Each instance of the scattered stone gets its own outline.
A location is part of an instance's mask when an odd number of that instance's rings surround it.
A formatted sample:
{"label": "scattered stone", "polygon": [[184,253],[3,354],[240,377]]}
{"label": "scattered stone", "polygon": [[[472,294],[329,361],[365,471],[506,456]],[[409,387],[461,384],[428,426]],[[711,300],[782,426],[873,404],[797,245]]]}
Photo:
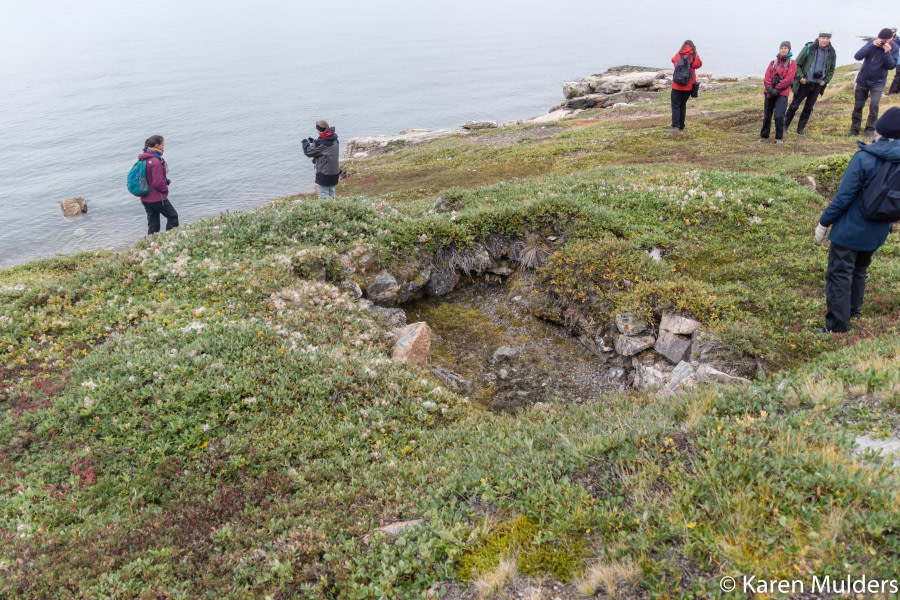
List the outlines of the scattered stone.
{"label": "scattered stone", "polygon": [[751,383],[748,379],[728,374],[718,370],[707,364],[701,364],[697,370],[697,376],[700,382],[713,382],[725,384],[747,384]]}
{"label": "scattered stone", "polygon": [[817,183],[814,177],[812,176],[807,176],[806,181],[811,187],[813,191],[817,191]]}
{"label": "scattered stone", "polygon": [[662,249],[655,245],[654,247],[647,251],[650,257],[657,263],[661,262],[663,258],[663,254]]}
{"label": "scattered stone", "polygon": [[656,340],[653,336],[637,336],[619,335],[615,341],[615,351],[622,356],[633,356],[643,351],[653,347]]}
{"label": "scattered stone", "polygon": [[657,362],[643,362],[633,358],[634,372],[634,387],[643,391],[665,388],[669,382],[670,372],[668,366]]}
{"label": "scattered stone", "polygon": [[488,273],[494,274],[504,278],[508,277],[514,273],[512,269],[506,266],[493,266],[486,269]]}
{"label": "scattered stone", "polygon": [[493,129],[498,128],[499,124],[495,121],[485,120],[474,120],[466,122],[462,126],[462,128],[468,130],[478,130]]}
{"label": "scattered stone", "polygon": [[434,205],[434,210],[439,213],[445,213],[450,212],[454,209],[447,200],[441,195],[436,201]]}
{"label": "scattered stone", "polygon": [[[424,520],[420,519],[415,520],[396,522],[377,528],[375,532],[379,532],[390,537],[396,537],[408,529],[423,525]],[[365,543],[368,543],[368,536],[366,536]]]}
{"label": "scattered stone", "polygon": [[900,440],[896,437],[890,437],[886,439],[874,439],[868,435],[855,437],[854,444],[854,455],[859,455],[869,451],[886,458],[893,458],[893,466],[900,467]]}
{"label": "scattered stone", "polygon": [[345,281],[340,284],[340,290],[344,292],[348,293],[355,299],[359,299],[363,297],[363,293],[361,287],[355,282],[349,281]]}
{"label": "scattered stone", "polygon": [[59,203],[63,213],[66,217],[78,216],[88,211],[87,204],[83,196],[79,196],[64,199]]}
{"label": "scattered stone", "polygon": [[669,314],[664,314],[660,324],[660,330],[682,335],[691,335],[696,331],[700,329],[701,325],[699,322],[679,315]]}
{"label": "scattered stone", "polygon": [[449,370],[439,367],[432,368],[432,372],[448,385],[454,391],[467,393],[471,392],[472,386],[472,382]]}
{"label": "scattered stone", "polygon": [[761,217],[754,215],[749,220],[749,224],[752,225],[761,225],[763,221]]}
{"label": "scattered stone", "polygon": [[407,326],[402,329],[394,346],[392,354],[393,359],[399,361],[408,361],[421,366],[427,365],[431,341],[431,331],[429,326],[424,322],[419,322]]}
{"label": "scattered stone", "polygon": [[536,412],[545,412],[549,411],[551,407],[551,403],[542,402],[538,401],[532,405],[532,410]]}
{"label": "scattered stone", "polygon": [[377,276],[371,284],[367,287],[366,292],[367,297],[374,302],[386,306],[392,306],[396,304],[400,288],[396,279],[388,273],[384,272]]}
{"label": "scattered stone", "polygon": [[392,329],[396,329],[404,327],[407,325],[407,317],[404,310],[400,308],[386,308],[374,305],[373,305],[371,310],[377,318]]}
{"label": "scattered stone", "polygon": [[460,277],[460,273],[455,269],[449,269],[433,273],[432,274],[425,286],[425,291],[428,296],[442,296],[447,294],[453,290],[459,281]]}
{"label": "scattered stone", "polygon": [[417,299],[422,296],[424,288],[431,275],[431,269],[425,269],[419,273],[417,277],[412,280],[401,285],[399,293],[399,299],[400,303],[405,303],[413,299]]}
{"label": "scattered stone", "polygon": [[502,346],[493,353],[492,358],[492,362],[507,361],[515,359],[522,353],[521,349],[516,348],[509,346]]}
{"label": "scattered stone", "polygon": [[697,380],[695,369],[690,363],[682,361],[673,369],[670,380],[668,385],[670,389],[674,390],[679,388],[688,388],[692,387],[696,384]]}
{"label": "scattered stone", "polygon": [[629,336],[636,336],[646,331],[648,327],[647,320],[641,317],[633,315],[629,312],[624,312],[615,316],[615,323],[617,328],[621,334]]}
{"label": "scattered stone", "polygon": [[666,330],[661,330],[658,339],[653,347],[655,351],[664,357],[672,363],[676,364],[690,358],[691,340]]}

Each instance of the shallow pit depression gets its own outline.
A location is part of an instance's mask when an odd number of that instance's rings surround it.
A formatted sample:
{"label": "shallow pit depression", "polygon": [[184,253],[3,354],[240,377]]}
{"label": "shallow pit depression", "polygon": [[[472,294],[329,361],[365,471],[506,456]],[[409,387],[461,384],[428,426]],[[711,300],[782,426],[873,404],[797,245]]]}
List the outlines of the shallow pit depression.
{"label": "shallow pit depression", "polygon": [[611,381],[608,366],[603,364],[563,328],[533,316],[527,302],[514,286],[480,282],[459,289],[443,297],[423,300],[405,305],[408,322],[426,321],[432,330],[431,367],[452,388],[483,406],[498,410],[513,410],[538,403],[573,402],[589,401],[616,387]]}

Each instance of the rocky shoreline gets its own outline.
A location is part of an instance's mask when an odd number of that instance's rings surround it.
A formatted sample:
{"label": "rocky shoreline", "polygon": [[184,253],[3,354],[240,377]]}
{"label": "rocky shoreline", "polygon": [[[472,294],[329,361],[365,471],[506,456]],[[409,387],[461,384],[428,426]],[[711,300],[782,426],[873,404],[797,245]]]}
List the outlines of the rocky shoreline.
{"label": "rocky shoreline", "polygon": [[[562,87],[565,100],[552,108],[546,114],[527,119],[513,120],[502,124],[489,120],[470,121],[458,127],[435,130],[419,129],[408,129],[396,135],[386,135],[351,138],[345,146],[344,159],[362,159],[386,154],[449,136],[465,136],[474,131],[489,129],[500,129],[530,125],[547,125],[578,114],[583,110],[597,108],[616,108],[622,106],[631,106],[651,99],[664,90],[671,89],[673,68],[658,68],[626,65],[609,68],[605,73],[591,75],[579,81],[563,82]],[[738,80],[732,78],[714,79],[710,73],[697,73],[701,93],[727,86]]]}

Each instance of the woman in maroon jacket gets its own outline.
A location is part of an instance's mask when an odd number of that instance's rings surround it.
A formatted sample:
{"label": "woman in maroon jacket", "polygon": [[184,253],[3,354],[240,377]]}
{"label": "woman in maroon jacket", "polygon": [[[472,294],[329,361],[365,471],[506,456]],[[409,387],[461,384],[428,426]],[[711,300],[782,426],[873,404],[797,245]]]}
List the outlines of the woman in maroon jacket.
{"label": "woman in maroon jacket", "polygon": [[702,66],[702,62],[696,51],[694,43],[690,40],[686,40],[683,44],[681,50],[672,59],[673,66],[677,68],[682,59],[690,68],[690,75],[687,83],[676,83],[673,78],[671,97],[672,119],[672,131],[680,131],[685,129],[686,106],[688,99],[691,95],[696,81],[696,70]]}
{"label": "woman in maroon jacket", "polygon": [[144,150],[137,159],[147,161],[147,180],[151,191],[140,199],[147,215],[148,225],[148,236],[160,231],[160,215],[166,216],[166,231],[179,226],[178,215],[168,198],[169,187],[168,166],[162,156],[164,152],[164,138],[158,134],[148,138],[145,142]]}
{"label": "woman in maroon jacket", "polygon": [[772,119],[774,115],[776,129],[775,144],[783,144],[784,120],[789,96],[796,73],[796,62],[792,60],[791,45],[788,40],[781,43],[779,53],[767,68],[764,79],[765,89],[764,120],[760,135],[760,143],[769,140]]}

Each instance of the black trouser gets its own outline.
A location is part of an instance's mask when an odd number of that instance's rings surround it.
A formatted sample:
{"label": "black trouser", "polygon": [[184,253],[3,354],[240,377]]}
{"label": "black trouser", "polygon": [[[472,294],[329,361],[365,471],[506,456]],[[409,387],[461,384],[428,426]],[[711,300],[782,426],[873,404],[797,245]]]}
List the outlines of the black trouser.
{"label": "black trouser", "polygon": [[868,267],[871,262],[874,251],[856,251],[845,248],[832,242],[830,247],[826,277],[826,302],[827,310],[825,327],[828,331],[845,332],[849,330],[850,318],[860,313],[862,308]]}
{"label": "black trouser", "polygon": [[870,106],[865,128],[866,135],[874,136],[875,130],[875,124],[878,118],[880,102],[884,89],[883,87],[877,88],[866,88],[857,84],[855,91],[855,101],[852,116],[851,133],[855,135],[859,134],[861,125],[863,109],[867,100],[871,96]]}
{"label": "black trouser", "polygon": [[783,139],[784,129],[784,121],[787,104],[787,97],[779,94],[773,98],[767,93],[765,97],[764,114],[764,120],[760,135],[761,138],[768,139],[770,135],[771,122],[774,114],[776,132],[775,139],[779,140]]}
{"label": "black trouser", "polygon": [[895,72],[892,82],[890,86],[889,93],[892,94],[900,93],[900,66],[898,66]]}
{"label": "black trouser", "polygon": [[167,199],[160,202],[147,202],[141,201],[147,214],[148,228],[148,236],[160,231],[160,215],[166,216],[166,231],[179,226],[178,215],[173,206]]}
{"label": "black trouser", "polygon": [[672,126],[683,130],[685,127],[685,122],[687,101],[691,96],[691,90],[683,91],[677,90],[673,88],[671,92]]}
{"label": "black trouser", "polygon": [[791,102],[785,117],[784,128],[788,129],[801,103],[805,100],[804,107],[800,115],[797,127],[797,132],[804,131],[820,93],[822,87],[820,83],[808,83],[800,85]]}

